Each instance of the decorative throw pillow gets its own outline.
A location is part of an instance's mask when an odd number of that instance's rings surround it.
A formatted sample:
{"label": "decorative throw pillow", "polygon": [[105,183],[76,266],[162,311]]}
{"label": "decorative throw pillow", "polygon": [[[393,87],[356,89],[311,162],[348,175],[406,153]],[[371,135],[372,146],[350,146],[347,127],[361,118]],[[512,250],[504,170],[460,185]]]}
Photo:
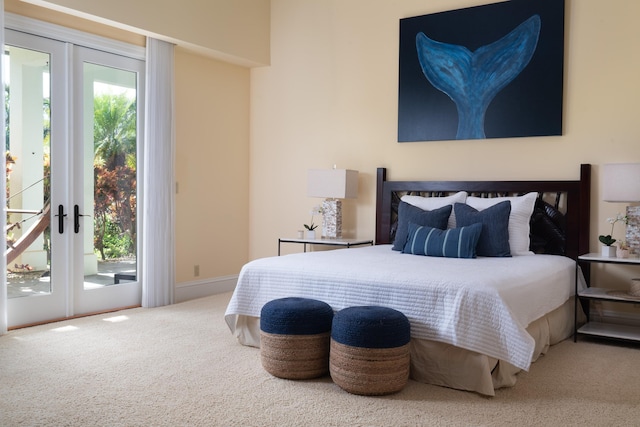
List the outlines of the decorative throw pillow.
{"label": "decorative throw pillow", "polygon": [[510,201],[504,201],[480,211],[468,205],[457,203],[454,206],[458,226],[468,226],[477,223],[482,223],[482,230],[476,250],[478,256],[497,257],[507,257],[511,256],[509,242],[509,235],[508,226],[511,207]]}
{"label": "decorative throw pillow", "polygon": [[491,198],[469,197],[467,199],[466,204],[478,210],[482,210],[501,202],[507,201],[511,201],[511,210],[509,220],[509,237],[510,251],[512,255],[529,255],[534,253],[530,251],[530,222],[538,194],[537,192],[531,192],[522,196],[514,197],[499,197]]}
{"label": "decorative throw pillow", "polygon": [[410,223],[408,239],[403,248],[403,253],[440,257],[459,258],[476,258],[476,247],[482,231],[482,224],[478,223],[463,227],[444,230],[430,227],[420,226],[414,223]]}
{"label": "decorative throw pillow", "polygon": [[[425,210],[433,210],[448,205],[452,205],[456,203],[465,203],[467,196],[467,192],[461,191],[450,196],[438,197],[428,197],[409,195],[405,195],[400,200]],[[456,228],[455,215],[453,209],[448,220],[447,228]]]}
{"label": "decorative throw pillow", "polygon": [[392,249],[398,251],[402,251],[408,236],[408,226],[410,222],[420,225],[443,229],[446,228],[448,219],[452,210],[452,205],[447,205],[435,210],[427,211],[401,201],[398,208],[398,225]]}

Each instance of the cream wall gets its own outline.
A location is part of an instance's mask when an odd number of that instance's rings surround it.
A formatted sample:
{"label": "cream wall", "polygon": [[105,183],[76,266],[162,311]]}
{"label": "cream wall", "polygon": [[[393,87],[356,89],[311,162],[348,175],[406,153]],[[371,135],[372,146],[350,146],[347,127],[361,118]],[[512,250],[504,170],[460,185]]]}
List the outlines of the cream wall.
{"label": "cream wall", "polygon": [[346,206],[346,227],[350,236],[373,238],[375,230],[375,169],[386,165],[391,179],[578,179],[580,163],[593,163],[592,250],[598,250],[597,235],[608,230],[606,218],[625,208],[623,204],[601,203],[598,189],[599,165],[608,162],[640,162],[640,81],[640,28],[637,24],[640,3],[623,0],[566,0],[564,135],[556,137],[405,143],[397,143],[397,106],[399,22],[401,18],[490,3],[479,0],[353,0],[347,1],[271,0],[271,66],[251,69],[250,259],[276,254],[278,236],[292,236],[308,221],[310,208],[321,200],[306,197],[306,170],[310,168],[329,168],[332,164],[360,171],[360,192],[357,201]]}
{"label": "cream wall", "polygon": [[[178,283],[237,274],[248,258],[249,186],[249,69],[205,57],[177,48],[175,54],[175,67],[176,127],[177,131],[176,156],[176,173],[178,188],[176,200],[176,279]],[[200,275],[196,279],[193,268],[195,264],[200,266]]]}
{"label": "cream wall", "polygon": [[77,18],[64,13],[54,11],[37,6],[18,0],[4,0],[4,8],[5,12],[28,17],[42,21],[75,29],[108,38],[140,46],[146,46],[146,40],[144,36],[87,20]]}
{"label": "cream wall", "polygon": [[26,2],[104,23],[137,33],[162,39],[187,47],[206,55],[249,66],[269,64],[269,0],[120,0],[22,0]]}

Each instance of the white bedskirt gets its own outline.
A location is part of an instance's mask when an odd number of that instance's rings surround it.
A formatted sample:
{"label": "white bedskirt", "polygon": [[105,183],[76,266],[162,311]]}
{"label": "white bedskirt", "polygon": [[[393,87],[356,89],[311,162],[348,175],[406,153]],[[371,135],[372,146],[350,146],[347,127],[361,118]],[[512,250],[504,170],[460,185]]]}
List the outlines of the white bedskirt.
{"label": "white bedskirt", "polygon": [[[425,339],[411,338],[411,379],[419,382],[479,393],[488,396],[494,396],[496,389],[514,386],[520,369],[508,363],[483,354],[459,348],[450,344]],[[535,342],[532,358],[533,362],[548,351],[549,347],[571,336],[573,332],[574,299],[570,298],[564,305],[530,324],[527,329]],[[258,317],[240,315],[234,317],[233,331],[240,344],[256,347],[260,347],[260,329]],[[580,310],[579,320],[584,321],[584,316]]]}

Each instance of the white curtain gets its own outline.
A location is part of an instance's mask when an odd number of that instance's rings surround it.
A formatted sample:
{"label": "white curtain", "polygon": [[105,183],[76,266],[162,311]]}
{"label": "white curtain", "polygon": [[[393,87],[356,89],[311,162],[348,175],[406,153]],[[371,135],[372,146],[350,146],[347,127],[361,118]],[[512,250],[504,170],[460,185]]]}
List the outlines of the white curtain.
{"label": "white curtain", "polygon": [[141,278],[142,282],[142,307],[153,307],[172,304],[174,300],[175,269],[174,242],[174,190],[175,186],[174,169],[175,146],[174,125],[174,101],[173,80],[174,48],[172,44],[151,38],[147,38],[146,76],[145,125],[143,179],[143,218]]}
{"label": "white curtain", "polygon": [[[8,319],[7,314],[7,294],[6,271],[6,256],[2,256],[0,263],[0,271],[2,271],[0,282],[0,335],[5,334],[7,330]],[[4,231],[6,228],[6,215],[4,211],[6,208],[6,177],[0,181],[0,200],[3,210],[0,221],[0,228],[3,230],[0,244],[3,252],[6,252],[6,234]],[[4,52],[4,1],[0,0],[0,27],[3,31],[0,31],[0,46],[2,46],[2,52]],[[6,135],[5,120],[4,116],[5,112],[5,108],[0,108],[0,120],[3,126],[3,130],[2,135]],[[4,61],[0,61],[0,82],[3,82],[3,65]],[[4,87],[1,91],[4,92]]]}

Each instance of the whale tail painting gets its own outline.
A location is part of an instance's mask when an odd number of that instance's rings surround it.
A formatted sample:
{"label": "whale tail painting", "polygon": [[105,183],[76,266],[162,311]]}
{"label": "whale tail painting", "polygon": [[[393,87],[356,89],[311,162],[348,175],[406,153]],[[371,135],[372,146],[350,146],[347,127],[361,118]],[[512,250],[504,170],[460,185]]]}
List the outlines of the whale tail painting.
{"label": "whale tail painting", "polygon": [[450,97],[456,105],[458,113],[458,126],[456,139],[485,139],[484,122],[486,110],[493,99],[503,88],[516,78],[529,63],[537,47],[541,24],[540,15],[533,15],[508,34],[493,43],[483,46],[472,52],[463,46],[444,43],[432,40],[423,33],[418,33],[416,37],[417,54],[423,73],[432,85]]}

